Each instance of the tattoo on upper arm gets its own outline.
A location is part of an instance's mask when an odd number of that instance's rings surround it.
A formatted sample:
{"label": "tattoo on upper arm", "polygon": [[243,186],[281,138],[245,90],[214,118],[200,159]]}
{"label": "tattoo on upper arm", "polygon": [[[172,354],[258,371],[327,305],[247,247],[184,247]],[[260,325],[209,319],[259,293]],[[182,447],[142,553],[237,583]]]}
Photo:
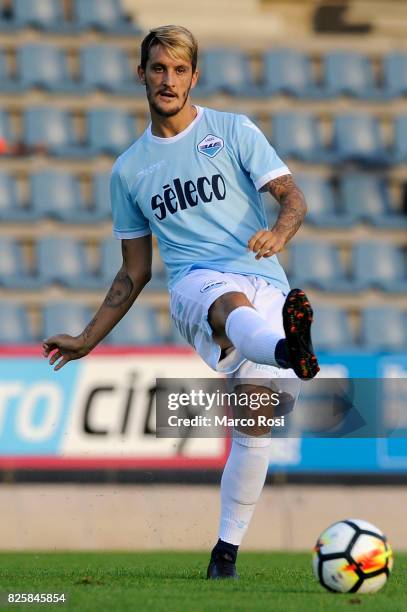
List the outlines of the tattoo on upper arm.
{"label": "tattoo on upper arm", "polygon": [[121,306],[126,303],[130,296],[133,290],[134,286],[133,282],[129,275],[124,271],[120,270],[116,276],[108,293],[103,303],[107,306],[114,308]]}

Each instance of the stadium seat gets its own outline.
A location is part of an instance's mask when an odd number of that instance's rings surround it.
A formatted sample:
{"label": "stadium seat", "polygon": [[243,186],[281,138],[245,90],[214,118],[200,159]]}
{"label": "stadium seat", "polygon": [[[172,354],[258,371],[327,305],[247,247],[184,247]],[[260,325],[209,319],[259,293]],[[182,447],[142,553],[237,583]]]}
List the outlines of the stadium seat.
{"label": "stadium seat", "polygon": [[248,57],[241,50],[226,48],[211,48],[203,53],[200,63],[201,75],[198,92],[208,95],[209,94],[222,93],[237,96],[250,97],[262,95],[261,89],[255,84],[251,74],[250,66]]}
{"label": "stadium seat", "polygon": [[355,52],[343,51],[335,51],[327,54],[324,59],[324,88],[327,94],[333,97],[342,95],[346,95],[364,98],[371,98],[380,99],[383,97],[380,91],[375,84],[372,65],[369,59],[364,55]]}
{"label": "stadium seat", "polygon": [[81,67],[82,81],[85,88],[104,90],[122,95],[145,95],[145,89],[132,72],[128,57],[124,50],[118,47],[111,45],[94,45],[83,48],[81,52]]}
{"label": "stadium seat", "polygon": [[80,146],[76,139],[75,134],[73,120],[71,116],[68,112],[55,107],[38,107],[30,108],[25,111],[24,120],[24,140],[28,146],[44,148],[52,155],[67,157],[82,157],[87,155],[86,149]]}
{"label": "stadium seat", "polygon": [[133,118],[125,112],[114,108],[108,109],[97,109],[89,111],[87,117],[87,141],[90,152],[94,154],[105,154],[117,156],[133,144],[136,138],[136,133]]}
{"label": "stadium seat", "polygon": [[310,173],[305,174],[297,173],[295,177],[296,182],[303,192],[306,200],[308,209],[306,217],[306,222],[318,226],[349,227],[353,221],[352,217],[343,213],[338,206],[337,199],[337,195],[332,184],[329,180],[322,176]]}
{"label": "stadium seat", "polygon": [[397,163],[405,163],[407,160],[407,114],[402,116],[398,116],[395,120],[394,127],[394,161]]}
{"label": "stadium seat", "polygon": [[80,27],[86,29],[95,29],[117,34],[127,34],[132,35],[141,33],[140,28],[126,17],[123,13],[120,0],[75,0],[75,13],[77,22]]}
{"label": "stadium seat", "polygon": [[121,241],[114,238],[108,238],[101,241],[100,246],[100,267],[99,276],[100,286],[107,289],[111,284],[115,276],[121,267],[122,265]]}
{"label": "stadium seat", "polygon": [[93,175],[93,204],[92,211],[97,221],[111,220],[110,182],[110,172],[98,174]]}
{"label": "stadium seat", "polygon": [[0,220],[4,222],[33,221],[38,217],[31,208],[24,208],[20,199],[17,193],[16,177],[4,172],[0,172]]}
{"label": "stadium seat", "polygon": [[167,276],[163,261],[162,260],[159,253],[158,248],[153,248],[152,267],[152,277],[148,284],[146,285],[145,290],[148,291],[165,291],[167,287]]}
{"label": "stadium seat", "polygon": [[366,308],[362,311],[360,339],[364,349],[372,351],[405,351],[407,344],[407,320],[406,313],[397,308],[389,306],[383,307],[372,307]]}
{"label": "stadium seat", "polygon": [[316,84],[313,78],[310,59],[304,54],[292,49],[274,49],[265,53],[264,58],[263,85],[262,89],[264,94],[269,95],[292,95],[297,97],[312,98],[319,98],[324,97],[324,92]]}
{"label": "stadium seat", "polygon": [[136,302],[124,317],[111,332],[108,338],[109,343],[119,345],[155,345],[165,343],[165,336],[160,332],[158,315],[152,308]]}
{"label": "stadium seat", "polygon": [[314,324],[312,330],[313,344],[316,351],[333,351],[354,349],[355,341],[347,314],[344,310],[331,306],[318,306],[314,308]]}
{"label": "stadium seat", "polygon": [[32,27],[45,30],[63,33],[69,33],[75,31],[76,28],[67,22],[64,18],[61,0],[14,0],[14,19],[16,24],[20,27]]}
{"label": "stadium seat", "polygon": [[327,163],[333,160],[330,152],[326,150],[323,144],[322,135],[320,127],[316,117],[312,115],[301,113],[277,113],[272,116],[272,136],[271,140],[272,144],[277,150],[282,158],[292,158],[307,162],[320,163]]}
{"label": "stadium seat", "polygon": [[390,163],[391,159],[389,152],[385,150],[382,139],[378,120],[373,116],[366,114],[350,114],[346,115],[336,116],[334,124],[334,131],[333,146],[339,161],[361,163],[365,165],[384,165]]}
{"label": "stadium seat", "polygon": [[90,266],[84,244],[72,238],[64,237],[57,238],[43,238],[38,240],[37,245],[37,255],[38,275],[43,285],[48,285],[53,283],[57,283],[70,288],[79,289],[98,289],[100,285]]}
{"label": "stadium seat", "polygon": [[28,313],[26,309],[22,304],[15,302],[10,302],[2,300],[0,304],[0,344],[4,345],[11,344],[28,344],[34,341],[32,330],[31,332]]}
{"label": "stadium seat", "polygon": [[389,97],[406,96],[407,94],[407,52],[395,52],[385,55],[383,69],[384,67],[384,89]]}
{"label": "stadium seat", "polygon": [[290,250],[290,271],[289,278],[291,286],[303,286],[335,292],[349,291],[353,288],[350,281],[347,277],[345,269],[341,261],[337,248],[331,244],[320,242],[315,242],[315,239],[293,243]]}
{"label": "stadium seat", "polygon": [[388,242],[371,240],[359,243],[354,246],[353,255],[353,265],[355,282],[356,288],[361,289],[373,288],[398,293],[403,293],[407,291],[407,275],[405,258],[403,252],[399,248]]}
{"label": "stadium seat", "polygon": [[21,86],[25,89],[34,88],[36,87],[44,89],[50,92],[61,92],[74,93],[78,91],[78,86],[72,79],[69,73],[66,55],[62,49],[54,45],[32,43],[20,47],[18,51],[18,62]]}
{"label": "stadium seat", "polygon": [[4,50],[0,48],[0,93],[17,93],[23,90],[20,84],[15,78],[11,78],[8,70],[6,58]]}
{"label": "stadium seat", "polygon": [[43,323],[42,328],[42,337],[46,338],[58,333],[66,333],[72,335],[76,335],[80,334],[90,321],[92,317],[92,313],[90,309],[80,304],[65,302],[53,302],[45,305],[42,314]]}
{"label": "stadium seat", "polygon": [[342,175],[340,182],[340,192],[341,202],[347,216],[351,219],[353,223],[360,222],[369,222],[381,228],[396,228],[407,227],[407,216],[395,213],[391,205],[389,191],[387,183],[385,179],[371,174],[347,173]]}
{"label": "stadium seat", "polygon": [[14,139],[12,134],[10,118],[8,112],[0,108],[0,141],[4,147],[8,144],[13,143]]}
{"label": "stadium seat", "polygon": [[41,286],[39,280],[29,273],[25,264],[21,244],[12,238],[4,236],[0,238],[0,285],[8,289],[36,289]]}
{"label": "stadium seat", "polygon": [[96,218],[92,211],[86,207],[81,194],[79,182],[77,178],[63,171],[53,171],[49,170],[35,174],[31,178],[31,193],[33,209],[40,218],[49,218],[72,223],[86,223],[95,222]]}

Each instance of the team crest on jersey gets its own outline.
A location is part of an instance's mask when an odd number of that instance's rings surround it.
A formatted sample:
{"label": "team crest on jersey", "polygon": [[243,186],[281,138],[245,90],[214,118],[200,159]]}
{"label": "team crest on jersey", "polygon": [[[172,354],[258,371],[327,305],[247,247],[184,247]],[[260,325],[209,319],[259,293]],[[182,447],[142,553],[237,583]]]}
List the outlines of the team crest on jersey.
{"label": "team crest on jersey", "polygon": [[217,281],[211,280],[213,281],[209,281],[205,282],[203,286],[201,287],[200,292],[203,293],[215,288],[226,285],[226,281]]}
{"label": "team crest on jersey", "polygon": [[224,147],[224,143],[223,139],[212,134],[208,134],[197,146],[199,152],[211,158],[215,157]]}

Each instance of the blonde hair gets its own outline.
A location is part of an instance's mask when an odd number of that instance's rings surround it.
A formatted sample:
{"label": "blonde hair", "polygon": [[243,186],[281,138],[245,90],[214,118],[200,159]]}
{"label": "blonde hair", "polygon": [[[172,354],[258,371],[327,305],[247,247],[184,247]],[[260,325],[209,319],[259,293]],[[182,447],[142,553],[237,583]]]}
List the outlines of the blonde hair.
{"label": "blonde hair", "polygon": [[184,56],[188,58],[192,66],[192,72],[194,73],[197,65],[198,51],[198,45],[196,40],[192,33],[187,29],[181,26],[171,25],[167,25],[152,29],[149,33],[143,40],[141,44],[141,59],[140,64],[143,70],[145,70],[149,56],[149,52],[152,47],[159,44],[163,46],[168,52],[171,57],[175,57]]}

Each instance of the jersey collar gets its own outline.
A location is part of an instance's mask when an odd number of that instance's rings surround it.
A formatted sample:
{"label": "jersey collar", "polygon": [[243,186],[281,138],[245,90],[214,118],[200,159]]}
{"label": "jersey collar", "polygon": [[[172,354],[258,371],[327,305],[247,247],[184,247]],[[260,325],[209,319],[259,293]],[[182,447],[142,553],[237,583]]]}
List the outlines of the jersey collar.
{"label": "jersey collar", "polygon": [[194,105],[197,110],[197,114],[193,121],[187,126],[184,130],[172,137],[159,137],[152,134],[151,127],[151,121],[146,130],[146,135],[149,140],[162,144],[170,144],[175,142],[185,137],[194,127],[201,119],[203,115],[204,108],[197,105]]}

